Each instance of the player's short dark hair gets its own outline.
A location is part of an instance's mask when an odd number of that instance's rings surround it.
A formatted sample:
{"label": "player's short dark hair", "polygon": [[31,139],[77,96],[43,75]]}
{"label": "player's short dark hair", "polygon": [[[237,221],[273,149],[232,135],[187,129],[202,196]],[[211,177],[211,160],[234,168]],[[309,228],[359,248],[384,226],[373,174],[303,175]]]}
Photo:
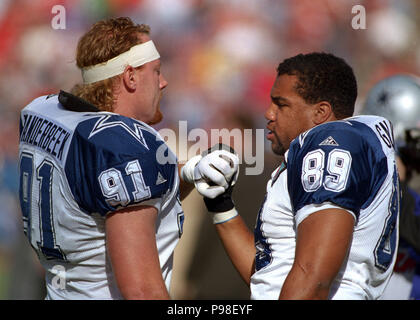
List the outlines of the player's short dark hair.
{"label": "player's short dark hair", "polygon": [[297,76],[298,80],[296,87],[296,92],[308,103],[314,104],[325,100],[331,104],[334,114],[339,120],[353,115],[355,102],[357,97],[357,84],[355,76],[352,69],[343,59],[328,53],[321,53],[315,52],[307,54],[300,54],[287,59],[280,63],[277,69],[277,77],[284,74]]}

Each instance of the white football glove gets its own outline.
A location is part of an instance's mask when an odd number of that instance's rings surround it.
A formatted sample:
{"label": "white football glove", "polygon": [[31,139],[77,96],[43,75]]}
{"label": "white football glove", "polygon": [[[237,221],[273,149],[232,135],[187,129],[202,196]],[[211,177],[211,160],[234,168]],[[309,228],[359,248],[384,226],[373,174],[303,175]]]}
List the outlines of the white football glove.
{"label": "white football glove", "polygon": [[194,183],[197,190],[201,195],[207,198],[213,199],[225,192],[228,187],[236,183],[239,173],[239,158],[234,152],[232,148],[222,144],[218,144],[205,152],[201,155],[196,156],[189,160],[181,169],[181,175],[183,180],[190,183]]}

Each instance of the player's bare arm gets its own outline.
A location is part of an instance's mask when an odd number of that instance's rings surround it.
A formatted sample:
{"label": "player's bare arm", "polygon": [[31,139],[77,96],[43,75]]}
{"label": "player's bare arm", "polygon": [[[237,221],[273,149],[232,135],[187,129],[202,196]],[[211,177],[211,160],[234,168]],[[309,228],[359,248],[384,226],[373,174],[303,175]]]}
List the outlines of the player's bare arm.
{"label": "player's bare arm", "polygon": [[155,223],[157,214],[157,209],[151,206],[140,206],[121,210],[107,216],[106,223],[107,248],[118,286],[123,298],[140,300],[149,299],[169,299],[169,295],[162,277],[155,235],[156,229]]}
{"label": "player's bare arm", "polygon": [[245,223],[240,215],[237,215],[236,217],[223,223],[215,224],[217,232],[230,259],[244,281],[249,286],[251,277],[253,273],[254,269],[255,254],[256,252],[254,244],[254,236]]}
{"label": "player's bare arm", "polygon": [[338,272],[348,252],[352,237],[354,222],[354,218],[348,211],[337,209],[325,209],[310,215],[298,225],[295,259],[292,268],[286,279],[279,297],[281,299],[327,299],[329,294],[330,287]]}

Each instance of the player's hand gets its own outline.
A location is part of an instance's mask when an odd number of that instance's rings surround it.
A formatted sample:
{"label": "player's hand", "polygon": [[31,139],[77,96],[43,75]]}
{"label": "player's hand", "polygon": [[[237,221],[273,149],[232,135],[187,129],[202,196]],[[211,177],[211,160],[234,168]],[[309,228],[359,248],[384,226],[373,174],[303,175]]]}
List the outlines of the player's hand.
{"label": "player's hand", "polygon": [[225,192],[228,188],[236,183],[239,173],[239,158],[232,148],[223,144],[217,144],[210,149],[203,153],[202,158],[197,164],[194,169],[194,181],[197,191],[206,198],[213,199]]}
{"label": "player's hand", "polygon": [[213,199],[225,192],[228,188],[236,183],[239,172],[239,158],[232,148],[223,144],[217,144],[200,155],[196,156],[191,159],[182,167],[181,172],[182,179],[187,182],[193,183],[200,194],[204,197]]}
{"label": "player's hand", "polygon": [[[203,152],[203,158],[195,168],[194,174],[197,179],[200,174],[204,177],[195,182],[197,190],[203,195],[205,204],[209,212],[212,213],[212,219],[214,224],[219,224],[230,220],[238,215],[238,213],[232,199],[232,194],[233,188],[237,180],[239,172],[239,159],[234,151],[231,147],[221,144],[219,144],[206,151],[207,155]],[[216,171],[209,171],[212,176],[207,173],[207,166],[216,169]]]}

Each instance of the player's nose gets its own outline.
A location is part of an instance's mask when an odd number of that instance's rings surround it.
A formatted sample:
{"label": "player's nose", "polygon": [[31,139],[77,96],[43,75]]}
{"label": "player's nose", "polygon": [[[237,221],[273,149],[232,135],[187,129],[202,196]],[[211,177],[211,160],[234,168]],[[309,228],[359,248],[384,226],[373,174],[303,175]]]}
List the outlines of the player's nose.
{"label": "player's nose", "polygon": [[163,75],[164,74],[160,74],[159,85],[161,90],[165,88],[168,84],[167,80],[166,79]]}
{"label": "player's nose", "polygon": [[270,121],[274,121],[275,119],[276,114],[275,112],[275,108],[273,108],[273,103],[270,103],[269,107],[267,109],[264,114],[264,116],[266,119]]}

